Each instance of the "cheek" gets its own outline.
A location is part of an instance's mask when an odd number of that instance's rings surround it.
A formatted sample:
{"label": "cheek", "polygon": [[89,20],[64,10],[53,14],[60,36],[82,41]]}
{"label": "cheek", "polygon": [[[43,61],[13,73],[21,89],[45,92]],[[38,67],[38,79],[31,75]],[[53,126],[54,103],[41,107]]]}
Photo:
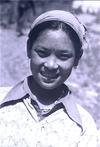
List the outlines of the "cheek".
{"label": "cheek", "polygon": [[35,59],[37,58],[32,58],[30,61],[30,66],[32,70],[36,70],[37,67],[38,69],[39,64],[39,60]]}
{"label": "cheek", "polygon": [[32,71],[34,71],[40,69],[43,64],[43,60],[40,58],[38,57],[40,56],[32,56],[30,62],[30,66]]}
{"label": "cheek", "polygon": [[71,68],[69,68],[65,66],[64,66],[61,72],[61,77],[64,82],[68,79],[71,74],[72,70],[72,66]]}
{"label": "cheek", "polygon": [[66,66],[63,66],[62,71],[61,72],[64,77],[68,77],[71,73],[73,67],[70,67],[70,68]]}
{"label": "cheek", "polygon": [[33,64],[34,65],[38,65],[40,61],[39,56],[34,52],[32,53],[31,54],[31,66]]}
{"label": "cheek", "polygon": [[74,59],[70,59],[66,61],[60,64],[60,65],[64,71],[67,71],[72,69],[74,65]]}
{"label": "cheek", "polygon": [[73,65],[74,67],[74,60],[73,60],[70,62],[68,61],[64,63],[60,66],[61,68],[61,73],[63,80],[66,80],[70,75],[72,71]]}

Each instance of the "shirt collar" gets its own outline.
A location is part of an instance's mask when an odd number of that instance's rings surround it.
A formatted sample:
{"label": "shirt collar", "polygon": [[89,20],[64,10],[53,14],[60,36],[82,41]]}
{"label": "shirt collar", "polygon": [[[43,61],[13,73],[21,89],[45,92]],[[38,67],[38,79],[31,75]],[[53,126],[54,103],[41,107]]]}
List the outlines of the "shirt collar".
{"label": "shirt collar", "polygon": [[[29,96],[33,98],[35,101],[35,98],[30,89],[28,83],[28,79],[29,77],[26,78],[26,79],[18,84],[13,88],[12,89],[3,100],[0,105],[2,107],[3,104],[8,102],[13,101],[19,100],[23,98],[29,97]],[[62,103],[64,105],[66,112],[70,118],[71,119],[75,122],[76,122],[78,126],[80,126],[83,131],[83,129],[82,124],[79,112],[77,108],[77,105],[75,101],[72,97],[70,93],[67,97],[66,99],[66,96],[58,101],[60,102],[58,103]]]}

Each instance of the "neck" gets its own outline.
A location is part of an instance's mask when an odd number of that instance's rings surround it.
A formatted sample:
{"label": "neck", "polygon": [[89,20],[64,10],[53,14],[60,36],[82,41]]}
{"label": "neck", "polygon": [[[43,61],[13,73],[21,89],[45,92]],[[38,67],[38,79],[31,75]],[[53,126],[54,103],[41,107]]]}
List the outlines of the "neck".
{"label": "neck", "polygon": [[[52,90],[45,89],[39,86],[33,78],[31,79],[30,79],[28,84],[29,84],[30,89],[34,96],[35,95],[37,99],[40,103],[41,103],[45,105],[49,105],[53,103],[57,100],[62,97],[64,89],[64,84],[59,86],[60,87],[58,87],[54,89],[50,89]],[[69,91],[65,92],[68,93],[68,92]]]}

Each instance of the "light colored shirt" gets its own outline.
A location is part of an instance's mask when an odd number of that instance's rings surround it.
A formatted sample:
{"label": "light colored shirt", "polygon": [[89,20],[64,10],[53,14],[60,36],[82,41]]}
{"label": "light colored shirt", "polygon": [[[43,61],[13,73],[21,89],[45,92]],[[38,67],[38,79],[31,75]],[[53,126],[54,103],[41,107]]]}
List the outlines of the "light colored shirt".
{"label": "light colored shirt", "polygon": [[[30,104],[30,97],[33,97],[31,92],[28,86],[27,80],[24,80],[26,81],[20,83],[14,88],[11,91],[3,101],[1,105],[0,113],[0,147],[96,147],[97,137],[96,127],[93,119],[87,111],[77,104],[75,102],[69,94],[69,96],[66,100],[66,102],[63,98],[61,102],[65,105],[61,108],[52,113],[40,121],[38,117],[37,112],[33,105]],[[5,105],[3,107],[2,104],[3,104]]]}

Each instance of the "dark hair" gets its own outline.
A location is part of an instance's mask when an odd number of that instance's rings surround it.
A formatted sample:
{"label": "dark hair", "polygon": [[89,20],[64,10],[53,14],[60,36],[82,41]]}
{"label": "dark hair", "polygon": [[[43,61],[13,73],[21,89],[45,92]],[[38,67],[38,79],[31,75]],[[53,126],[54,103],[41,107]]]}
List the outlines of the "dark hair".
{"label": "dark hair", "polygon": [[30,52],[31,49],[33,44],[34,43],[41,32],[47,29],[56,30],[61,29],[67,33],[69,33],[69,35],[72,41],[75,48],[75,53],[76,57],[75,58],[75,62],[74,66],[77,66],[79,60],[82,54],[82,50],[81,47],[82,49],[82,44],[76,32],[68,25],[63,22],[59,21],[55,21],[53,20],[51,21],[47,21],[40,24],[35,27],[31,30],[29,34],[29,38],[27,42],[27,52]]}

